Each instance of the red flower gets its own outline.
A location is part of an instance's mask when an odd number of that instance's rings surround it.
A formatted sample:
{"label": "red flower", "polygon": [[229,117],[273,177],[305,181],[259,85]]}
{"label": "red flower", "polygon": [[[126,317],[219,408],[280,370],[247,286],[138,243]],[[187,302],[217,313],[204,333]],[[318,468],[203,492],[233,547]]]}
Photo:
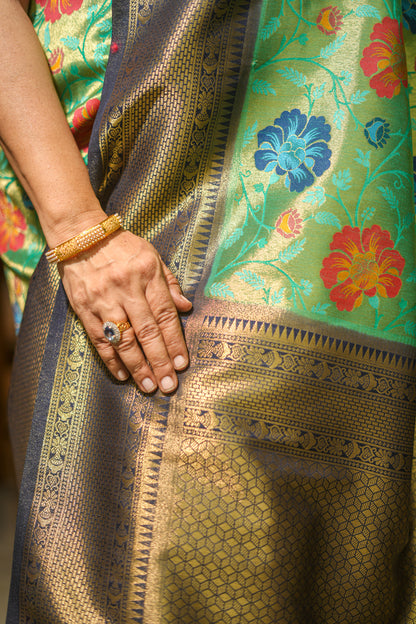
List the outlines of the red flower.
{"label": "red flower", "polygon": [[48,59],[48,62],[50,66],[52,74],[56,74],[60,72],[63,66],[64,52],[62,48],[56,48]]}
{"label": "red flower", "polygon": [[73,121],[73,126],[71,129],[80,150],[88,147],[89,142],[94,121],[99,107],[100,101],[98,98],[93,98],[86,103],[83,107],[77,109],[74,114]]}
{"label": "red flower", "polygon": [[326,288],[331,289],[330,299],[337,304],[337,309],[351,311],[363,303],[363,294],[372,297],[376,295],[386,298],[394,298],[400,290],[402,283],[400,277],[405,264],[404,258],[393,248],[394,244],[388,231],[381,229],[379,225],[374,225],[370,228],[365,228],[361,235],[359,227],[345,226],[342,231],[335,234],[330,245],[330,250],[336,250],[324,259],[320,274]]}
{"label": "red flower", "polygon": [[296,209],[292,208],[285,211],[279,216],[275,225],[276,229],[276,232],[286,238],[294,238],[300,233],[302,225],[302,219],[299,213]]}
{"label": "red flower", "polygon": [[407,78],[407,72],[403,39],[403,32],[402,25],[396,20],[386,16],[381,23],[375,24],[370,38],[373,42],[363,51],[363,56],[360,62],[361,68],[366,76],[372,76],[370,83],[370,87],[376,90],[377,96],[390,98],[400,93],[401,85],[407,87],[408,83]]}
{"label": "red flower", "polygon": [[26,230],[27,226],[22,213],[9,202],[4,192],[0,190],[0,253],[4,253],[9,250],[16,251],[22,247],[24,243],[25,237],[23,232]]}
{"label": "red flower", "polygon": [[36,0],[36,3],[45,8],[44,12],[45,20],[52,22],[52,23],[61,18],[64,13],[68,15],[77,10],[81,7],[83,0]]}
{"label": "red flower", "polygon": [[320,31],[327,35],[331,35],[336,33],[341,27],[343,23],[343,16],[337,7],[329,6],[322,9],[319,14],[317,20],[317,25]]}

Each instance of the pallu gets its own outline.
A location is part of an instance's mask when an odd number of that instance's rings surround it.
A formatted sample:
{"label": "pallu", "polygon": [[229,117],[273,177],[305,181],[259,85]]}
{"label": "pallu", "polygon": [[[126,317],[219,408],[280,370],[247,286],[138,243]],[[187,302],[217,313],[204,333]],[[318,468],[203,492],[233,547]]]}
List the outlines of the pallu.
{"label": "pallu", "polygon": [[195,307],[183,322],[191,362],[175,394],[144,396],[132,382],[120,383],[110,377],[69,306],[55,269],[42,258],[32,279],[17,348],[10,399],[11,427],[21,487],[8,624],[170,624],[324,624],[408,624],[416,622],[412,476],[415,400],[416,290],[412,129],[414,57],[411,36],[416,27],[415,3],[392,0],[270,0],[113,0],[112,48],[89,150],[90,179],[107,213],[120,212],[125,227],[153,242]]}

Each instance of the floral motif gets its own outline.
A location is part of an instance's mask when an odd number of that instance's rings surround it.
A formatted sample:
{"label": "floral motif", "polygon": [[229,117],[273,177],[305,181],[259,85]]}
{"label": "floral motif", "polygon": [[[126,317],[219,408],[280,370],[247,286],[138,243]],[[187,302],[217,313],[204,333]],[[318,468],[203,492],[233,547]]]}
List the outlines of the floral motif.
{"label": "floral motif", "polygon": [[54,49],[53,51],[48,59],[48,62],[50,66],[52,74],[57,74],[61,71],[63,64],[64,56],[64,52],[62,47]]}
{"label": "floral motif", "polygon": [[84,149],[88,147],[93,124],[99,107],[100,101],[98,98],[93,98],[87,102],[84,106],[77,109],[74,114],[73,121],[73,126],[71,129],[79,148]]}
{"label": "floral motif", "polygon": [[341,27],[343,23],[343,16],[337,7],[329,6],[322,9],[319,14],[317,20],[317,25],[320,31],[327,35],[331,35],[336,33]]}
{"label": "floral motif", "polygon": [[374,118],[365,125],[364,132],[365,136],[367,140],[373,147],[378,148],[382,148],[390,137],[389,130],[390,132],[390,126],[388,122],[380,117]]}
{"label": "floral motif", "polygon": [[276,232],[286,238],[294,238],[300,233],[302,226],[302,218],[299,213],[297,209],[292,208],[284,211],[279,217],[276,222]]}
{"label": "floral motif", "polygon": [[374,225],[370,228],[365,228],[361,234],[359,227],[345,226],[342,231],[335,234],[329,248],[334,251],[323,262],[323,267],[320,274],[326,288],[331,289],[330,298],[336,305],[339,310],[351,311],[362,304],[364,294],[370,298],[378,295],[385,298],[393,298],[399,293],[402,283],[400,277],[406,262],[399,252],[393,249],[394,244],[387,230],[382,230],[379,225]]}
{"label": "floral motif", "polygon": [[363,51],[363,56],[360,62],[361,68],[366,76],[372,76],[370,82],[370,87],[374,89],[379,97],[384,97],[391,98],[400,93],[401,86],[407,87],[408,84],[402,25],[396,20],[386,16],[381,23],[375,24],[370,38],[373,42]]}
{"label": "floral motif", "polygon": [[16,251],[23,246],[25,238],[24,232],[27,228],[25,220],[22,214],[7,198],[4,192],[0,190],[0,253],[4,253],[9,250]]}
{"label": "floral motif", "polygon": [[52,23],[61,18],[63,14],[69,15],[80,8],[84,0],[36,0],[36,3],[43,7],[45,7],[44,12],[45,20]]}
{"label": "floral motif", "polygon": [[402,8],[404,21],[403,22],[406,27],[413,33],[416,33],[416,1],[402,0]]}
{"label": "floral motif", "polygon": [[257,169],[269,172],[273,171],[279,176],[285,176],[285,185],[291,191],[302,192],[304,188],[313,184],[315,179],[313,174],[320,177],[329,167],[332,153],[327,144],[331,137],[329,124],[325,124],[325,118],[312,116],[309,119],[296,108],[291,111],[284,111],[281,116],[274,121],[274,126],[267,126],[258,133],[258,149],[254,155],[255,162]]}

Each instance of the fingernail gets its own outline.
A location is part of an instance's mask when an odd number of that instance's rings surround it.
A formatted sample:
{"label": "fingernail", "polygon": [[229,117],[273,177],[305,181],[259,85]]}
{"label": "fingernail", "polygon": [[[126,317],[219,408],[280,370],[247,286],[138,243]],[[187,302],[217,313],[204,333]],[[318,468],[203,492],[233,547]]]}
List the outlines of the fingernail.
{"label": "fingernail", "polygon": [[123,381],[127,380],[129,376],[125,371],[121,370],[119,371],[118,371],[117,375],[120,380]]}
{"label": "fingernail", "polygon": [[186,361],[184,357],[180,355],[174,358],[174,364],[175,368],[180,370],[186,366]]}
{"label": "fingernail", "polygon": [[176,386],[174,381],[171,377],[167,376],[161,380],[161,389],[165,392],[170,392],[174,390]]}
{"label": "fingernail", "polygon": [[191,301],[185,297],[185,296],[181,294],[180,297],[183,301],[187,303],[191,303]]}
{"label": "fingernail", "polygon": [[156,385],[151,378],[145,378],[142,382],[142,386],[143,386],[146,392],[152,392],[156,389]]}

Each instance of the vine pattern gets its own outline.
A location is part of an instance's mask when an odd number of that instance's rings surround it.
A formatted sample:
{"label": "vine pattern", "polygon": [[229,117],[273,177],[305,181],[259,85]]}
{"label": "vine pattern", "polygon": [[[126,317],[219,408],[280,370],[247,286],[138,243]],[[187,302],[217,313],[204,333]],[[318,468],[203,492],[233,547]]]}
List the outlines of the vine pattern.
{"label": "vine pattern", "polygon": [[[414,211],[406,199],[412,196],[413,174],[406,165],[411,143],[411,124],[406,115],[397,115],[398,111],[409,105],[401,4],[384,0],[370,4],[357,0],[332,7],[321,1],[307,7],[302,0],[283,0],[272,3],[260,26],[248,97],[240,133],[240,164],[235,170],[236,188],[234,197],[229,198],[227,224],[205,293],[211,297],[283,307],[317,318],[341,318],[346,325],[364,325],[377,334],[388,332],[407,343],[416,338],[414,285],[416,277],[413,261]],[[345,145],[349,156],[347,163],[342,157],[339,145]],[[313,267],[308,259],[311,254],[314,258]]]}

